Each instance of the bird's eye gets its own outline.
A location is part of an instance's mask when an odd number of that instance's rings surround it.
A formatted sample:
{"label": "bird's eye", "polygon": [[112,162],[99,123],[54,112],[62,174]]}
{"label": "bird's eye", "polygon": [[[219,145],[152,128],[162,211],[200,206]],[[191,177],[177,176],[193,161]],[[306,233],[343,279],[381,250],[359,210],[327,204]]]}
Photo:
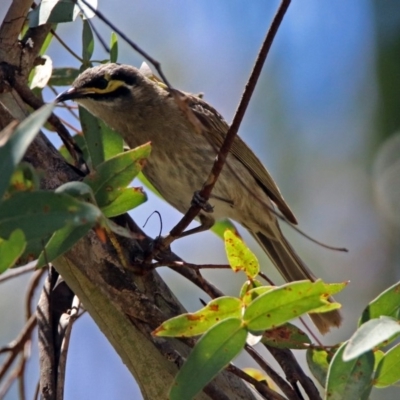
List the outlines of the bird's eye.
{"label": "bird's eye", "polygon": [[91,82],[91,86],[95,88],[102,89],[106,89],[108,86],[109,82],[106,78],[102,77],[99,77],[97,78]]}

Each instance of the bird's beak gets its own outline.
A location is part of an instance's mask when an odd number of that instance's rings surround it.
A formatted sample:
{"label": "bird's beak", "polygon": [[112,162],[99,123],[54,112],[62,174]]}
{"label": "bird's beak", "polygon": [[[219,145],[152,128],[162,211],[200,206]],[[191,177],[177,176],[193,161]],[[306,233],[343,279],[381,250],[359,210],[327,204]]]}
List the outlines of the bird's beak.
{"label": "bird's beak", "polygon": [[89,93],[93,93],[92,92],[91,90],[79,89],[73,87],[61,93],[56,97],[55,101],[56,103],[63,102],[68,100],[72,100],[84,97]]}
{"label": "bird's beak", "polygon": [[56,103],[63,102],[69,100],[71,100],[77,97],[77,91],[75,88],[71,88],[61,93],[56,97],[55,101]]}

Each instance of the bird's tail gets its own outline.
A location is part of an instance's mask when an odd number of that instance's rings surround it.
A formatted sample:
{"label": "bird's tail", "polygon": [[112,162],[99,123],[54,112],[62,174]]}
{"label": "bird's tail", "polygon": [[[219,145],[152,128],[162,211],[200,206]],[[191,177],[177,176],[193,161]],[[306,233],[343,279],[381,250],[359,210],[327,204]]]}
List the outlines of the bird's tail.
{"label": "bird's tail", "polygon": [[[252,232],[253,235],[267,254],[278,270],[287,282],[302,280],[307,279],[312,281],[316,281],[316,278],[306,265],[305,265],[285,238],[280,230],[279,226],[277,226],[278,231],[280,236],[276,239],[272,239],[260,232],[256,233]],[[310,316],[319,331],[323,334],[327,333],[333,326],[338,327],[341,323],[342,318],[340,312],[336,310],[324,313],[318,313],[310,314]],[[332,297],[330,300],[333,301]]]}

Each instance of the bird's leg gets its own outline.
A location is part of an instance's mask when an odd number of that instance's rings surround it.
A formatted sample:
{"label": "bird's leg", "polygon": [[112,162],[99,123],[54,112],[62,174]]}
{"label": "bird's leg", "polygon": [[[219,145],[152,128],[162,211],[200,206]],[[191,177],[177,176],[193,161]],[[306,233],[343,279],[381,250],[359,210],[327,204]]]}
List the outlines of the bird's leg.
{"label": "bird's leg", "polygon": [[193,195],[193,197],[191,203],[192,206],[198,206],[204,211],[208,213],[212,213],[214,208],[211,204],[200,195],[200,191],[195,191]]}
{"label": "bird's leg", "polygon": [[[161,251],[170,251],[170,244],[172,240],[188,236],[190,235],[208,230],[213,226],[215,221],[213,217],[208,214],[201,213],[197,216],[200,221],[200,225],[194,228],[189,229],[181,233],[180,235],[173,238],[169,235],[165,237],[159,236],[156,238],[154,240],[146,251],[145,262],[150,262],[154,255]],[[198,197],[198,192],[196,192],[191,203],[199,201],[204,205],[203,211],[210,213],[213,211],[213,207],[209,203],[204,201],[199,195]]]}
{"label": "bird's leg", "polygon": [[[187,230],[183,232],[179,235],[179,238],[185,237],[190,235],[208,230],[212,227],[215,221],[214,218],[206,214],[202,213],[197,216],[200,220],[200,226]],[[213,212],[214,208],[212,205],[201,196],[199,191],[195,191],[192,200],[191,205],[199,206],[204,212],[209,214]]]}
{"label": "bird's leg", "polygon": [[198,217],[200,220],[200,225],[194,228],[189,229],[181,233],[182,234],[178,237],[180,238],[185,237],[190,235],[208,230],[214,225],[215,219],[210,216],[204,214],[200,214]]}

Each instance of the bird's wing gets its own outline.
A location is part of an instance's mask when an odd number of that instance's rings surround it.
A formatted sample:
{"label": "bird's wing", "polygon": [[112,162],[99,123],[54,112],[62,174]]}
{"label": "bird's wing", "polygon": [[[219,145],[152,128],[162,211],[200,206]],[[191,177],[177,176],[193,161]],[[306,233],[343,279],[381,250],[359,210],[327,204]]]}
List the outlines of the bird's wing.
{"label": "bird's wing", "polygon": [[[278,187],[269,173],[250,148],[244,142],[240,137],[236,136],[231,149],[231,153],[247,168],[273,202],[274,202],[285,217],[291,222],[297,224],[296,218],[284,199]],[[212,107],[207,103],[197,97],[191,96],[189,105],[195,114],[208,132],[217,149],[219,149],[223,142],[229,127],[221,115]]]}

